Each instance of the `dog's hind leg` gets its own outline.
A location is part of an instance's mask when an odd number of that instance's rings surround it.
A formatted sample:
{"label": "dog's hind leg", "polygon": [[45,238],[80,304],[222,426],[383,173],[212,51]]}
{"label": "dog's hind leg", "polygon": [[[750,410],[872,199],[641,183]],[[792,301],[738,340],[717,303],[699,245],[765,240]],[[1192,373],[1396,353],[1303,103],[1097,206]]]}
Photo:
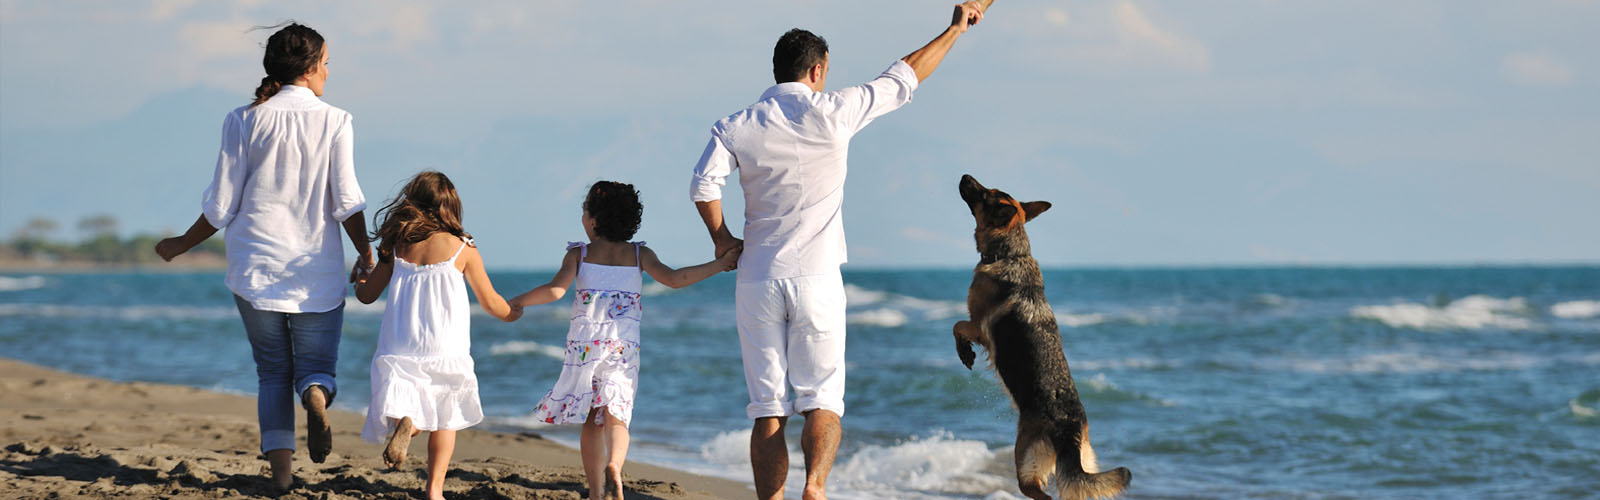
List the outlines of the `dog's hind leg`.
{"label": "dog's hind leg", "polygon": [[970,370],[975,360],[975,354],[972,347],[973,342],[982,343],[981,338],[982,333],[976,325],[970,321],[962,320],[954,324],[953,331],[958,355],[963,364]]}
{"label": "dog's hind leg", "polygon": [[1050,496],[1044,492],[1044,487],[1055,470],[1057,457],[1056,452],[1047,436],[1038,430],[1027,428],[1027,417],[1023,417],[1024,421],[1019,423],[1018,439],[1014,449],[1019,491],[1033,500],[1050,500]]}

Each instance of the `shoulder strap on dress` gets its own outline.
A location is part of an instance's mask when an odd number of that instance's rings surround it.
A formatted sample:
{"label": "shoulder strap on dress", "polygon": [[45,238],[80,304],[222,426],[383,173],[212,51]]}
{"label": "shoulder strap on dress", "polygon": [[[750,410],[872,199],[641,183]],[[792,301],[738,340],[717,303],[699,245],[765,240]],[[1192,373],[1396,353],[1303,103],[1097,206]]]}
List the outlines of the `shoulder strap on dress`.
{"label": "shoulder strap on dress", "polygon": [[472,238],[468,237],[462,237],[462,244],[455,253],[450,259],[452,261],[456,259],[464,250],[468,246],[474,244]]}
{"label": "shoulder strap on dress", "polygon": [[568,242],[566,249],[570,250],[574,248],[580,248],[580,262],[577,267],[580,274],[583,261],[586,257],[587,251],[587,245],[582,242]]}

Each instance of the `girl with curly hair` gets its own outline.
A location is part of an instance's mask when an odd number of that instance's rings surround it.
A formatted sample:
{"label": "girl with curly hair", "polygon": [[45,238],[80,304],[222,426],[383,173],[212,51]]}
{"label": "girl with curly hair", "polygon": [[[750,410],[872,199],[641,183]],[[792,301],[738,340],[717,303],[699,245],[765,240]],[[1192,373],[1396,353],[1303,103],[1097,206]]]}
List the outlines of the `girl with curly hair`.
{"label": "girl with curly hair", "polygon": [[554,279],[509,301],[514,308],[549,303],[562,298],[570,286],[574,290],[573,311],[567,339],[563,369],[555,385],[536,406],[534,417],[551,424],[584,423],[580,436],[580,449],[592,499],[622,499],[621,471],[628,445],[628,431],[638,379],[642,276],[645,272],[658,282],[675,289],[684,287],[736,266],[739,252],[732,251],[713,261],[679,270],[666,266],[644,242],[629,242],[639,228],[643,212],[638,193],[632,185],[602,180],[592,185],[583,203],[582,224],[590,242],[572,242]]}

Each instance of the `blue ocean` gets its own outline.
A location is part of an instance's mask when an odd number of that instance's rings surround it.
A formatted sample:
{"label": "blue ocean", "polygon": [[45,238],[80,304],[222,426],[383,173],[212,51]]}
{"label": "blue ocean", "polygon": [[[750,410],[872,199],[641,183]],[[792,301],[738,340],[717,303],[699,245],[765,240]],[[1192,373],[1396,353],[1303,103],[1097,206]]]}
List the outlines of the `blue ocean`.
{"label": "blue ocean", "polygon": [[[1072,371],[1092,424],[1091,435],[1103,467],[1127,466],[1135,474],[1128,498],[1600,498],[1600,267],[1319,268],[1049,269],[1044,276]],[[963,368],[955,354],[950,325],[964,316],[969,269],[862,271],[846,268],[849,313],[846,433],[829,491],[837,499],[1019,499],[1010,467],[1016,415],[990,370]],[[73,372],[115,379],[171,383],[239,393],[255,391],[255,373],[242,328],[220,272],[74,274],[9,273],[0,277],[0,355]],[[641,373],[630,459],[748,482],[746,397],[733,318],[733,275],[725,274],[683,290],[646,285]],[[490,431],[532,431],[575,444],[575,429],[537,425],[526,414],[557,378],[570,305],[563,302],[531,309],[519,323],[502,324],[480,313],[474,318],[472,344]],[[348,304],[340,362],[338,407],[363,412],[382,308]],[[499,272],[490,274],[501,292],[516,293],[548,280],[548,272]],[[791,494],[799,493],[798,426],[791,426]]]}

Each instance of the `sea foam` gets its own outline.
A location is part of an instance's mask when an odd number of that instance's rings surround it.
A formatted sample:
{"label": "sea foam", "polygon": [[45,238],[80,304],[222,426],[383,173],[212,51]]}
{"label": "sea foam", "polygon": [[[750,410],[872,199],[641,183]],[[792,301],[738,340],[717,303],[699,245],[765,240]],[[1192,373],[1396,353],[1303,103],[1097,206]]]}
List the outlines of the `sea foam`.
{"label": "sea foam", "polygon": [[21,291],[41,288],[45,287],[48,283],[47,279],[42,276],[36,276],[14,277],[0,276],[0,292]]}
{"label": "sea foam", "polygon": [[1498,328],[1518,330],[1535,328],[1535,322],[1524,316],[1531,311],[1525,299],[1519,297],[1503,299],[1480,295],[1473,295],[1456,300],[1442,307],[1407,302],[1385,305],[1374,305],[1355,307],[1350,312],[1352,317],[1377,320],[1391,327],[1428,330],[1443,329],[1471,329]]}
{"label": "sea foam", "polygon": [[847,321],[851,324],[885,327],[896,327],[905,325],[914,321],[927,322],[955,318],[966,315],[966,304],[962,301],[932,300],[864,288],[851,284],[845,284],[847,312]]}
{"label": "sea foam", "polygon": [[144,305],[124,306],[104,306],[41,304],[0,304],[0,317],[10,317],[14,316],[68,319],[110,319],[126,321],[167,320],[209,320],[236,319],[238,314],[236,308]]}
{"label": "sea foam", "polygon": [[840,491],[839,498],[944,498],[993,495],[1015,487],[1008,470],[1010,455],[991,449],[982,441],[956,439],[951,433],[939,431],[929,436],[916,438],[891,445],[874,445],[859,449],[834,470],[830,478]]}
{"label": "sea foam", "polygon": [[1600,300],[1578,300],[1558,303],[1550,307],[1550,313],[1554,316],[1565,319],[1584,319],[1600,317]]}
{"label": "sea foam", "polygon": [[565,351],[562,347],[542,344],[531,341],[507,341],[491,345],[490,354],[494,356],[508,355],[537,354],[556,359],[564,359]]}
{"label": "sea foam", "polygon": [[[830,477],[829,497],[845,500],[892,498],[923,500],[979,497],[998,500],[1016,498],[1009,493],[1015,489],[1009,448],[991,449],[982,441],[957,439],[950,432],[936,431],[925,437],[916,437],[895,444],[865,446],[837,462]],[[720,433],[701,446],[700,460],[723,469],[719,475],[736,480],[748,480],[750,430],[742,429]],[[789,449],[791,469],[787,489],[803,487],[803,456],[792,441]]]}

